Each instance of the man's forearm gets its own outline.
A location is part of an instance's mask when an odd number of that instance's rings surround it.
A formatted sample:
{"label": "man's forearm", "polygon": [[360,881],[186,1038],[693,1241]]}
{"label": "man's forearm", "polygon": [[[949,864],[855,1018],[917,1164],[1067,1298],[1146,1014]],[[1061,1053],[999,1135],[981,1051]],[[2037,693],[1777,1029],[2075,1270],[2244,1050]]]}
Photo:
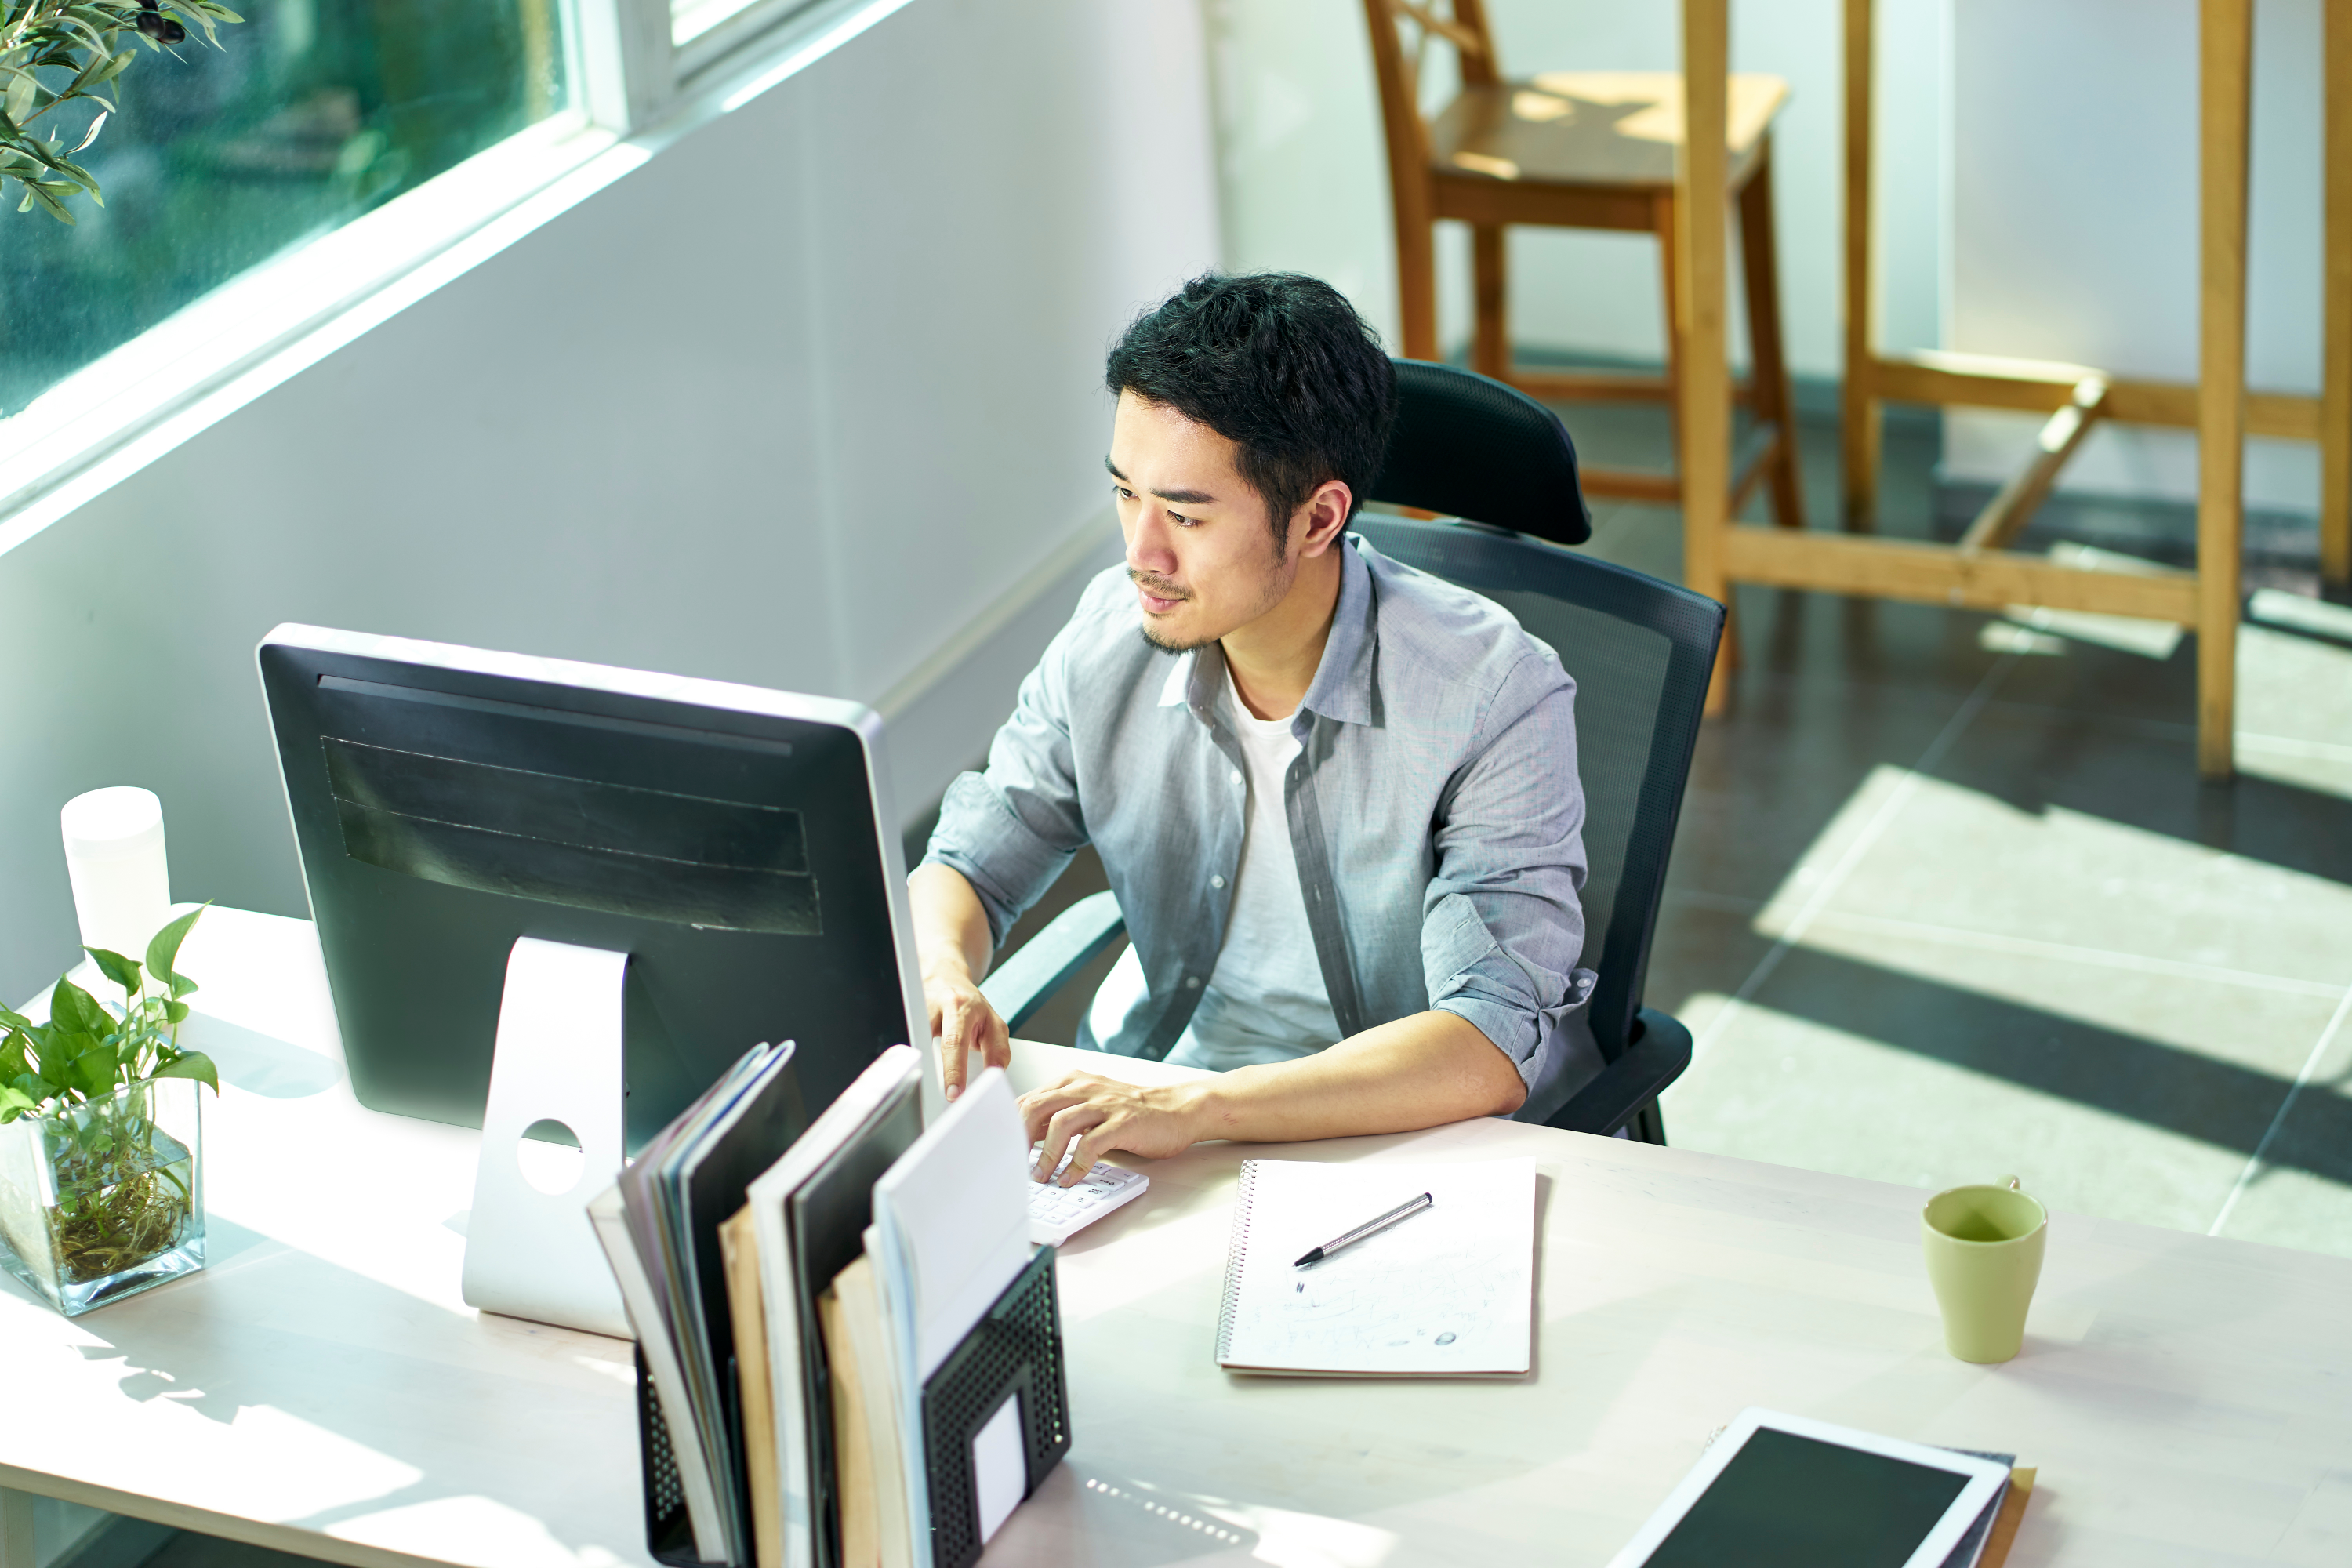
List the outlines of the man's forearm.
{"label": "man's forearm", "polygon": [[908,879],[909,901],[920,966],[928,976],[942,960],[962,964],[965,978],[974,983],[986,976],[993,949],[988,916],[980,900],[963,875],[946,866],[933,863],[919,866]]}
{"label": "man's forearm", "polygon": [[1193,1139],[1274,1142],[1416,1130],[1479,1116],[1509,1114],[1525,1100],[1525,1086],[1516,1067],[1477,1027],[1454,1013],[1432,1010],[1381,1026],[1299,1060],[1234,1069],[1191,1086],[1186,1110]]}

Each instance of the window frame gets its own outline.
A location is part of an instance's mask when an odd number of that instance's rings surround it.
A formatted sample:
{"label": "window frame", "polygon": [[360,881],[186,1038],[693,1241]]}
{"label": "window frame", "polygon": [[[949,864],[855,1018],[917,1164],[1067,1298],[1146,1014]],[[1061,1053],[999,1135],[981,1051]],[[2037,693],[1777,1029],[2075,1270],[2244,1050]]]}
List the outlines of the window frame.
{"label": "window frame", "polygon": [[670,0],[562,0],[572,103],[383,205],[244,273],[64,378],[21,411],[0,418],[0,556],[227,415],[635,168],[696,127],[741,106],[854,38],[912,0],[757,0],[684,47],[672,46]]}

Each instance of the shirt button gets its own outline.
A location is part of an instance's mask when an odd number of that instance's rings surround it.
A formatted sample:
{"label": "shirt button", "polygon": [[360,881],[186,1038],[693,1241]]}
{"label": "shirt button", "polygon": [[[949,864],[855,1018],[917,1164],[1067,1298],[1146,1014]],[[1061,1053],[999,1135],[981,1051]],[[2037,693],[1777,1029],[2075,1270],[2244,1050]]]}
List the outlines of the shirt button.
{"label": "shirt button", "polygon": [[1212,877],[1212,889],[1223,889],[1225,885],[1225,879],[1221,875]]}
{"label": "shirt button", "polygon": [[1241,772],[1236,770],[1231,773],[1231,782],[1236,784],[1244,784],[1244,776]]}
{"label": "shirt button", "polygon": [[1196,990],[1201,988],[1202,983],[1200,976],[1188,976],[1185,982],[1187,988]]}

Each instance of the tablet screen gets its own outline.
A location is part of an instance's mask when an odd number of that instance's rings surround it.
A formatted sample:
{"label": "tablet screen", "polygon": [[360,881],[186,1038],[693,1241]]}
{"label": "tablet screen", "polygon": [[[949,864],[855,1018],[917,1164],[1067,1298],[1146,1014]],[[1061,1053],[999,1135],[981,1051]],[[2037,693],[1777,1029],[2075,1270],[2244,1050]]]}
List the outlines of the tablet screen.
{"label": "tablet screen", "polygon": [[1718,1568],[1736,1562],[1745,1568],[1902,1568],[1969,1482],[1964,1475],[1760,1426],[1644,1562],[1645,1568]]}

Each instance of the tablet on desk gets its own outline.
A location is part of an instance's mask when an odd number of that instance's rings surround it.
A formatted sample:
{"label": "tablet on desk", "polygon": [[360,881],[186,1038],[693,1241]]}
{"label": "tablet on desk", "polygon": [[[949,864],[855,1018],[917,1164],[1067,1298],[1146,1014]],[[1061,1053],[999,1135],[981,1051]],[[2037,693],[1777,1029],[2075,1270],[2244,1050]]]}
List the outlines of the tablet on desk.
{"label": "tablet on desk", "polygon": [[1997,1502],[2010,1469],[1997,1461],[1759,1409],[1748,1409],[1730,1426],[1611,1563],[1614,1568],[1944,1568],[1977,1521]]}

